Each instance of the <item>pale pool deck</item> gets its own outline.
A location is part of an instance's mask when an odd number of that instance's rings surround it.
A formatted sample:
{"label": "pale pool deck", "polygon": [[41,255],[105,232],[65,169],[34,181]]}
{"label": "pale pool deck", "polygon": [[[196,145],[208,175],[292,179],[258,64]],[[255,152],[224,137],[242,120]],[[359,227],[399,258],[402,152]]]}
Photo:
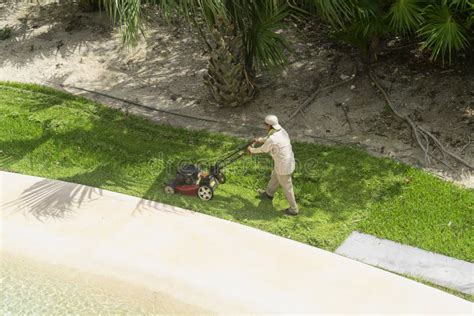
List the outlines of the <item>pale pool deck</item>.
{"label": "pale pool deck", "polygon": [[438,290],[396,275],[335,254],[238,224],[175,207],[81,185],[10,173],[0,171],[1,193],[0,197],[1,215],[1,249],[5,252],[33,258],[44,263],[57,264],[142,285],[167,294],[183,302],[221,313],[439,313],[447,314],[462,313],[470,315],[474,309],[472,303]]}

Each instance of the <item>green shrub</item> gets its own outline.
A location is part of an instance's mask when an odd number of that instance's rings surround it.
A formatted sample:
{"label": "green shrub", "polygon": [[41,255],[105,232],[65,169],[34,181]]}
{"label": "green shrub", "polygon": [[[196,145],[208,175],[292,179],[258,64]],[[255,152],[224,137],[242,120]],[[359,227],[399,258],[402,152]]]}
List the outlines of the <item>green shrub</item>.
{"label": "green shrub", "polygon": [[0,29],[0,40],[5,40],[11,37],[12,33],[12,30],[8,25]]}

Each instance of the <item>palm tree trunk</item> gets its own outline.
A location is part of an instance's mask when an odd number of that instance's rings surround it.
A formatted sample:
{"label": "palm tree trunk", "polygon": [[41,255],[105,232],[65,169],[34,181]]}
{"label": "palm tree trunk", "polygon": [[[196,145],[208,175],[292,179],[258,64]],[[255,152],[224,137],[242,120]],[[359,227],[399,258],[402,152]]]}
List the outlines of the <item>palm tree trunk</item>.
{"label": "palm tree trunk", "polygon": [[246,67],[241,36],[235,35],[233,25],[226,25],[220,21],[212,32],[213,41],[211,48],[208,66],[208,73],[204,77],[204,82],[209,88],[213,98],[219,105],[224,106],[236,107],[242,105],[251,100],[255,93],[255,88],[253,84],[253,78]]}

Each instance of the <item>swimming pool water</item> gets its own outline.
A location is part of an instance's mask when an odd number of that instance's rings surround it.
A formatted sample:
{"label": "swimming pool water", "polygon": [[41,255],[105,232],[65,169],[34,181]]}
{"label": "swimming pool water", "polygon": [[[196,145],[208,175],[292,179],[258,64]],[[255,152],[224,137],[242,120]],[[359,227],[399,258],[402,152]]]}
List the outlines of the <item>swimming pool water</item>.
{"label": "swimming pool water", "polygon": [[155,292],[148,289],[118,281],[81,272],[61,266],[43,264],[26,258],[0,253],[0,315],[112,315],[134,315],[198,313],[206,313],[196,307],[180,302],[161,293]]}

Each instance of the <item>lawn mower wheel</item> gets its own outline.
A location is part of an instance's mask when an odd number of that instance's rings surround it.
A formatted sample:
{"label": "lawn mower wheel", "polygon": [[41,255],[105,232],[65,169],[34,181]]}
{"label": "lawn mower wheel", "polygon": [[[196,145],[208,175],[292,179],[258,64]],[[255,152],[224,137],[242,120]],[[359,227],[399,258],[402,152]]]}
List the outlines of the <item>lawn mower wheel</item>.
{"label": "lawn mower wheel", "polygon": [[175,193],[175,189],[171,186],[170,185],[166,185],[164,188],[164,192],[167,194],[173,194]]}
{"label": "lawn mower wheel", "polygon": [[206,185],[203,185],[199,187],[197,194],[200,199],[204,201],[207,201],[212,199],[213,197],[213,189],[210,187]]}

